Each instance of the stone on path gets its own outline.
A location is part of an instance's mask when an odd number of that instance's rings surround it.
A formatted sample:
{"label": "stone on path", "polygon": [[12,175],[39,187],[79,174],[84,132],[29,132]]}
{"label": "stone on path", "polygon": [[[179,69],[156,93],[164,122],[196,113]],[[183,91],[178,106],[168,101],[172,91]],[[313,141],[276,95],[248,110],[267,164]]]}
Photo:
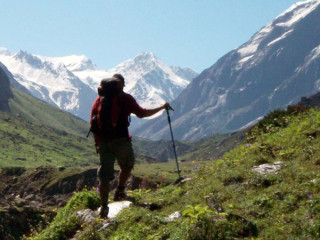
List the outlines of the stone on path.
{"label": "stone on path", "polygon": [[[119,212],[125,208],[129,207],[132,203],[133,202],[127,201],[121,201],[117,202],[114,202],[109,204],[109,211],[108,218],[111,219],[115,218],[119,213]],[[90,209],[86,209],[78,211],[77,214],[85,223],[92,223],[95,219],[99,217],[99,213],[100,207],[98,210],[94,211]]]}
{"label": "stone on path", "polygon": [[109,204],[108,207],[109,205],[109,211],[108,218],[110,218],[111,219],[116,217],[119,213],[119,212],[125,208],[129,207],[132,203],[133,202],[127,201],[117,201],[119,202],[114,202]]}

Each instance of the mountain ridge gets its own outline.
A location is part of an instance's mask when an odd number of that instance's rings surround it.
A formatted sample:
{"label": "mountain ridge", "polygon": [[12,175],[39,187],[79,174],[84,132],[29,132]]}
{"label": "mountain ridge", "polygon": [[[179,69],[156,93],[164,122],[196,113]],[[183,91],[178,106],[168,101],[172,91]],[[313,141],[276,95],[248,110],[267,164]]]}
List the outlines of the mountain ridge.
{"label": "mountain ridge", "polygon": [[[319,63],[320,27],[317,23],[320,15],[320,1],[308,1],[294,5],[264,27],[238,48],[231,51],[222,57],[213,65],[199,74],[184,90],[172,104],[175,110],[172,114],[172,125],[177,138],[183,140],[198,140],[214,133],[226,133],[235,131],[257,121],[269,112],[277,108],[284,108],[288,105],[298,102],[301,97],[311,95],[319,91]],[[155,120],[150,121],[134,131],[137,136],[144,136],[151,139],[168,139],[167,133],[168,129],[165,114]]]}
{"label": "mountain ridge", "polygon": [[170,67],[166,65],[152,53],[140,53],[134,59],[130,59],[110,70],[104,70],[98,69],[94,63],[84,55],[74,55],[63,57],[48,57],[36,55],[21,50],[14,54],[10,53],[7,49],[2,47],[0,50],[0,59],[12,74],[13,78],[18,82],[34,96],[71,113],[87,121],[89,117],[92,104],[97,95],[96,91],[101,79],[112,76],[115,72],[121,72],[126,79],[126,91],[133,95],[141,105],[148,108],[157,106],[165,101],[170,101],[174,99],[197,73],[188,68]]}
{"label": "mountain ridge", "polygon": [[[0,167],[25,166],[23,167],[55,166],[70,166],[74,164],[78,166],[92,166],[97,164],[97,158],[92,137],[86,138],[89,128],[89,123],[67,112],[49,104],[15,88],[10,87],[10,81],[4,66],[0,64],[0,92],[5,91],[0,96],[0,143],[2,151],[0,151]],[[172,147],[171,142],[157,142],[141,138],[133,137],[133,145],[137,162],[141,163],[148,162],[166,162],[173,157]],[[178,155],[184,153],[191,148],[191,144],[176,142],[177,151]]]}

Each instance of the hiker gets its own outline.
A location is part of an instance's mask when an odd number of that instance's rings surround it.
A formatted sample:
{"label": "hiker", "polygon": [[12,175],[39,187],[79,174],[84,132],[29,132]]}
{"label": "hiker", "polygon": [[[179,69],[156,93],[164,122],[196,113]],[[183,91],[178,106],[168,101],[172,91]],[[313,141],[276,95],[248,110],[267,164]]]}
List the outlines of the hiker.
{"label": "hiker", "polygon": [[[104,134],[100,132],[94,134],[96,150],[100,157],[100,165],[98,169],[99,186],[99,190],[101,201],[101,205],[99,214],[101,218],[106,218],[109,212],[108,203],[108,197],[110,189],[110,180],[114,179],[114,164],[116,158],[120,168],[118,183],[114,196],[114,201],[120,201],[128,198],[125,192],[125,185],[129,177],[134,166],[135,159],[131,140],[131,136],[128,131],[129,123],[129,117],[131,113],[135,114],[137,117],[142,118],[152,116],[160,111],[169,107],[168,102],[156,108],[150,109],[146,109],[140,106],[136,101],[133,96],[123,91],[125,84],[125,78],[120,74],[114,74],[112,78],[103,79],[97,92],[106,90],[108,82],[116,82],[116,92],[112,98],[112,104],[110,114],[111,124],[108,133]],[[91,112],[90,122],[92,122],[95,116],[97,116],[99,109],[101,109],[101,101],[102,97],[99,95],[93,104]]]}

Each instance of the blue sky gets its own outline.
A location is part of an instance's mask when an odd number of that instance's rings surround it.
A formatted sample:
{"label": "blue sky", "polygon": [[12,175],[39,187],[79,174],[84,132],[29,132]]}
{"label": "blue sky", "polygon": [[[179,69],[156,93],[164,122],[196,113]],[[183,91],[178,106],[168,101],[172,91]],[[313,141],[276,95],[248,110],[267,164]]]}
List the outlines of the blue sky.
{"label": "blue sky", "polygon": [[107,70],[128,59],[133,58],[140,52],[152,52],[167,64],[183,67],[189,67],[199,72],[213,65],[220,57],[244,43],[256,32],[297,1],[293,0],[112,0],[0,0],[0,47],[4,47],[13,52],[23,50],[33,54],[48,56],[87,55],[99,68]]}

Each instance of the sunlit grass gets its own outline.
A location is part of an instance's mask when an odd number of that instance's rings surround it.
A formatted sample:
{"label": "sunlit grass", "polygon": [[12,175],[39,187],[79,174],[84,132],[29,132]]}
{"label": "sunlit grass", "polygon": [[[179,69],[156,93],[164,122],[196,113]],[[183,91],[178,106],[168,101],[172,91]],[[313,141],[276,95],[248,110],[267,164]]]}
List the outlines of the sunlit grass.
{"label": "sunlit grass", "polygon": [[[227,153],[220,160],[203,162],[195,159],[189,162],[179,162],[183,176],[192,178],[184,184],[160,186],[152,191],[143,189],[139,189],[128,193],[136,198],[136,204],[122,211],[107,229],[100,231],[102,223],[98,221],[86,226],[78,226],[75,218],[76,226],[68,226],[68,216],[73,216],[70,210],[70,215],[61,218],[52,224],[59,227],[60,234],[68,235],[68,229],[82,229],[77,239],[88,239],[88,235],[96,239],[244,239],[320,239],[320,165],[319,157],[320,145],[320,112],[313,109],[300,109],[296,107],[286,111],[276,111],[269,115],[247,134],[245,141],[235,149]],[[161,182],[161,178],[168,182],[177,178],[175,160],[168,163],[150,164],[138,164],[135,168],[133,173],[143,178]],[[262,164],[273,164],[280,161],[280,167],[278,171],[267,174],[261,174],[252,169]],[[80,203],[74,210],[88,206]],[[58,231],[49,226],[51,232]],[[39,237],[44,235],[40,234],[37,239],[47,239]],[[151,203],[155,207],[150,209]]]}

